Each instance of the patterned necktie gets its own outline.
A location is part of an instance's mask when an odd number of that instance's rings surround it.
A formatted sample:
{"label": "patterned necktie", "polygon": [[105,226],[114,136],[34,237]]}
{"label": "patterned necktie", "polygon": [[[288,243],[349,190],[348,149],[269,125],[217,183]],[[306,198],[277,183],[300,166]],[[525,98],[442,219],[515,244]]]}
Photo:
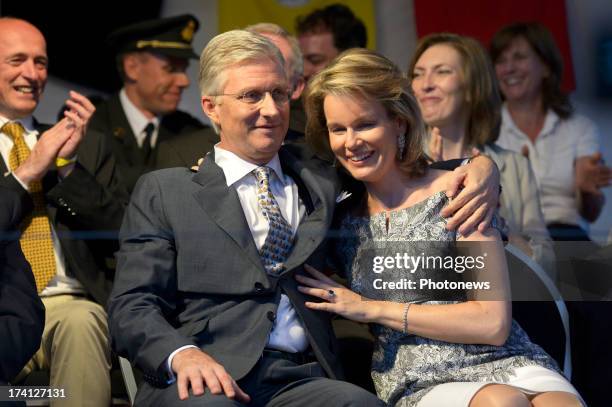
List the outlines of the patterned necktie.
{"label": "patterned necktie", "polygon": [[[39,293],[44,289],[56,273],[56,266],[50,225],[45,206],[44,194],[41,181],[34,181],[29,184],[29,191],[34,204],[34,208],[31,214],[22,221],[22,233],[20,240],[20,244],[26,258],[30,264],[35,278],[37,289]],[[30,151],[24,139],[24,128],[20,123],[9,122],[2,127],[1,131],[12,139],[14,144],[9,154],[9,162],[10,170],[14,171],[28,158]]]}
{"label": "patterned necktie", "polygon": [[293,244],[293,236],[291,227],[283,217],[279,206],[270,189],[269,183],[270,171],[269,167],[261,166],[252,171],[257,180],[258,186],[257,196],[260,207],[269,225],[269,230],[264,243],[259,252],[265,269],[269,274],[276,275],[280,274],[284,269],[284,263],[290,254]]}
{"label": "patterned necktie", "polygon": [[147,164],[150,158],[152,149],[151,142],[152,136],[155,129],[155,125],[151,122],[146,125],[144,129],[145,135],[141,149],[144,158],[144,162]]}

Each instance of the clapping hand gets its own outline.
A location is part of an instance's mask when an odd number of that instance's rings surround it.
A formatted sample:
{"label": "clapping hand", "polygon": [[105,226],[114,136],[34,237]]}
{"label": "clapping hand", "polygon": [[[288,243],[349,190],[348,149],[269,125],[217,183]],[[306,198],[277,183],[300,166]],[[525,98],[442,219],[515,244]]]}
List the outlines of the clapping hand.
{"label": "clapping hand", "polygon": [[602,154],[598,152],[590,156],[582,157],[576,160],[576,185],[580,191],[596,195],[602,195],[601,188],[609,186],[612,180],[612,168],[605,165],[602,159]]}
{"label": "clapping hand", "polygon": [[430,134],[429,145],[429,155],[431,159],[435,162],[442,161],[443,159],[443,139],[441,135],[440,131],[437,127],[433,127]]}
{"label": "clapping hand", "polygon": [[72,132],[59,151],[57,156],[61,158],[72,158],[76,151],[87,130],[87,126],[95,110],[94,105],[84,96],[74,91],[69,92],[70,97],[65,103],[69,108],[64,113],[65,118],[68,122],[69,126],[65,129]]}

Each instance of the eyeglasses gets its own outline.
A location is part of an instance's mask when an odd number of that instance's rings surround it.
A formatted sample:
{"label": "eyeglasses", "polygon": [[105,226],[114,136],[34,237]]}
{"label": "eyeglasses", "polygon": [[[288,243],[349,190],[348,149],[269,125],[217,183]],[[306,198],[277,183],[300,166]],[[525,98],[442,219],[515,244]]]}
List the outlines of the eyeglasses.
{"label": "eyeglasses", "polygon": [[256,106],[262,103],[268,93],[270,94],[274,102],[278,106],[282,106],[289,102],[290,98],[290,92],[285,89],[273,89],[271,90],[249,90],[241,93],[227,94],[219,94],[213,96],[229,96],[233,97],[238,100],[249,105]]}

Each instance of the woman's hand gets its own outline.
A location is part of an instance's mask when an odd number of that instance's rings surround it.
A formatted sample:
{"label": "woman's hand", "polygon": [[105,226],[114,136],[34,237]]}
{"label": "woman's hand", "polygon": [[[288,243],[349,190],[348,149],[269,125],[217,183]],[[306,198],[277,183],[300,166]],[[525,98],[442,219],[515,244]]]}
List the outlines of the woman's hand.
{"label": "woman's hand", "polygon": [[443,161],[443,139],[441,135],[440,131],[437,127],[433,127],[430,134],[429,147],[428,145],[429,151],[429,155],[431,159],[435,162],[439,161]]}
{"label": "woman's hand", "polygon": [[303,285],[298,286],[298,290],[305,294],[322,299],[324,302],[305,302],[306,307],[316,310],[320,310],[335,313],[349,319],[360,322],[370,322],[372,319],[373,304],[377,301],[372,301],[365,298],[345,287],[337,283],[322,273],[307,264],[304,267],[311,277],[295,275],[296,280]]}
{"label": "woman's hand", "polygon": [[609,186],[612,181],[612,168],[605,165],[602,159],[602,155],[598,152],[590,156],[581,157],[577,159],[575,164],[576,180],[576,185],[581,192],[589,193],[595,195],[602,195],[601,188]]}

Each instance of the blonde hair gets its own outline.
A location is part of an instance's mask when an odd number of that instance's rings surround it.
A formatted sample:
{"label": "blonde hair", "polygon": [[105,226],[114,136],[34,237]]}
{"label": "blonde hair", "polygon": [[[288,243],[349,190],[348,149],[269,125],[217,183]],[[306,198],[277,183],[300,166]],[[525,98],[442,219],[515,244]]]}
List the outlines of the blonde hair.
{"label": "blonde hair", "polygon": [[292,61],[285,61],[287,65],[287,69],[290,73],[290,81],[294,86],[303,74],[303,56],[296,38],[279,25],[272,23],[263,22],[245,27],[245,30],[259,34],[266,34],[276,36],[285,39],[290,46],[293,57]]}
{"label": "blonde hair", "polygon": [[466,142],[470,145],[477,146],[495,142],[499,135],[499,128],[501,121],[501,99],[492,65],[488,55],[479,42],[472,38],[449,33],[435,33],[422,38],[419,42],[408,68],[408,76],[412,77],[416,64],[423,53],[432,46],[443,44],[451,47],[457,51],[461,57],[462,63],[462,73],[463,85],[465,90],[468,118],[465,131]]}
{"label": "blonde hair", "polygon": [[266,38],[259,34],[243,30],[232,30],[215,36],[205,47],[200,57],[199,84],[201,96],[213,96],[221,93],[225,83],[224,71],[231,66],[248,61],[255,61],[266,59],[276,62],[284,71],[285,67],[285,62],[278,48]]}
{"label": "blonde hair", "polygon": [[325,97],[329,95],[359,97],[379,102],[391,118],[399,118],[406,122],[405,149],[400,164],[402,171],[410,177],[424,176],[427,165],[426,157],[422,149],[422,141],[426,130],[418,106],[410,91],[410,83],[397,66],[383,56],[373,51],[357,48],[353,48],[342,53],[327,67],[313,78],[306,89],[305,98],[305,107],[307,118],[306,138],[318,154],[327,159],[332,158],[327,126],[323,106]]}

